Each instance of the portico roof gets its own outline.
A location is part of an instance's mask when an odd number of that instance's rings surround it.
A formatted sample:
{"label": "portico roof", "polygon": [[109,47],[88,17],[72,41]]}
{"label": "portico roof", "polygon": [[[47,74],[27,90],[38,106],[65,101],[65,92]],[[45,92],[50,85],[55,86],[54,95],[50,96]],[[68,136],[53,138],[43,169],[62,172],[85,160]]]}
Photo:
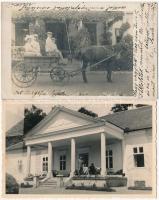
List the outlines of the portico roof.
{"label": "portico roof", "polygon": [[[28,138],[36,136],[34,135],[38,136],[39,134],[37,135],[41,129],[52,121],[54,117],[58,115],[61,112],[65,113],[74,117],[76,117],[77,125],[72,124],[74,125],[71,126],[69,128],[67,123],[67,127],[62,129],[58,129],[58,130],[54,128],[53,134],[55,134],[59,132],[66,132],[64,131],[68,129],[71,131],[73,130],[87,128],[101,125],[101,124],[103,125],[105,120],[101,119],[97,117],[92,117],[90,116],[77,111],[72,110],[62,106],[55,106],[45,118],[39,123],[27,134],[25,138],[27,139]],[[80,124],[78,124],[78,122],[81,118],[82,119],[84,123]],[[50,134],[48,133],[53,131],[51,131],[47,130],[47,134]],[[66,122],[65,123],[66,125]],[[60,127],[60,124],[59,125]],[[52,126],[53,128],[53,125]]]}

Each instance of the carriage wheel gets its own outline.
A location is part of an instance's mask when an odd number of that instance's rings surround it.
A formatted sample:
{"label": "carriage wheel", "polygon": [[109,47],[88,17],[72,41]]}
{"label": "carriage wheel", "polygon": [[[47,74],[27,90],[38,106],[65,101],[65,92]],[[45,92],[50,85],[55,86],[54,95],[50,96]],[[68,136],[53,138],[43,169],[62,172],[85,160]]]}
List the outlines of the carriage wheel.
{"label": "carriage wheel", "polygon": [[64,80],[67,81],[69,80],[69,74],[62,68],[58,66],[59,67],[55,67],[51,69],[50,74],[51,79],[56,82],[63,82]]}
{"label": "carriage wheel", "polygon": [[13,67],[12,78],[12,80],[16,86],[24,88],[24,87],[28,87],[32,85],[36,79],[37,77],[37,68],[34,67],[23,62],[21,62],[19,63]]}

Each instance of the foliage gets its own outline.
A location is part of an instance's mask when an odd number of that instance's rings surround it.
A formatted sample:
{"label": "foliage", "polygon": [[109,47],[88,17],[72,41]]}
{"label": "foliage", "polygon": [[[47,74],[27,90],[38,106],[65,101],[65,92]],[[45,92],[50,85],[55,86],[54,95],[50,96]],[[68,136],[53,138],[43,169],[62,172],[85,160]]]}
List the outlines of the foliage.
{"label": "foliage", "polygon": [[136,106],[136,108],[139,108],[144,106],[148,106],[144,104],[138,104],[134,106]]}
{"label": "foliage", "polygon": [[114,61],[114,66],[117,66],[115,67],[121,70],[132,70],[133,66],[133,38],[132,36],[128,34],[129,35],[124,36],[121,41],[114,46],[115,53],[116,52],[120,52],[120,57],[115,60]]}
{"label": "foliage", "polygon": [[112,33],[110,32],[108,24],[104,23],[104,31],[103,31],[101,44],[104,45],[111,45],[112,43],[112,38],[111,40]]}
{"label": "foliage", "polygon": [[96,187],[98,186],[94,187],[92,186],[94,185],[86,186],[82,184],[80,185],[82,186],[77,186],[74,184],[71,185],[66,187],[66,189],[69,189],[82,190],[97,191],[104,191],[111,192],[115,192],[115,190],[107,186],[108,187],[98,187],[100,186]]}
{"label": "foliage", "polygon": [[125,32],[130,28],[130,24],[127,22],[125,23],[123,23],[120,28],[119,31],[120,37],[122,38]]}
{"label": "foliage", "polygon": [[80,112],[93,117],[97,117],[99,116],[95,113],[86,109],[83,107],[82,107],[77,111]]}
{"label": "foliage", "polygon": [[6,174],[6,194],[18,194],[19,192],[19,186],[16,180],[12,175],[8,174]]}
{"label": "foliage", "polygon": [[91,44],[90,36],[88,31],[86,27],[85,28],[83,24],[83,27],[79,30],[74,30],[74,31],[69,33],[70,43],[71,49],[74,53],[78,50],[82,48],[90,46]]}
{"label": "foliage", "polygon": [[116,22],[123,19],[123,15],[118,15],[120,16],[116,16],[111,20],[109,21],[107,25],[108,25],[109,28]]}
{"label": "foliage", "polygon": [[25,134],[29,131],[43,119],[46,115],[47,114],[43,112],[43,110],[38,108],[34,105],[33,104],[30,110],[27,108],[25,108],[24,113],[24,134]]}
{"label": "foliage", "polygon": [[102,11],[92,11],[88,12],[83,10],[81,13],[78,9],[73,10],[75,11],[68,9],[70,10],[65,9],[67,10],[63,9],[60,13],[59,10],[55,10],[54,8],[48,10],[46,9],[44,9],[40,11],[36,10],[30,10],[32,9],[26,10],[16,11],[12,13],[12,18],[14,21],[18,21],[22,22],[23,21],[27,22],[31,21],[36,18],[45,19],[51,19],[55,21],[61,21],[65,19],[70,20],[80,20],[78,19],[84,20],[88,22],[102,21],[106,21],[109,20],[111,26],[111,21],[114,21],[109,19],[113,19],[115,18],[116,20],[122,18],[124,14],[122,11],[108,11],[110,12]]}
{"label": "foliage", "polygon": [[111,109],[112,112],[113,110],[113,113],[119,112],[123,111],[128,110],[129,107],[133,105],[131,104],[115,104]]}

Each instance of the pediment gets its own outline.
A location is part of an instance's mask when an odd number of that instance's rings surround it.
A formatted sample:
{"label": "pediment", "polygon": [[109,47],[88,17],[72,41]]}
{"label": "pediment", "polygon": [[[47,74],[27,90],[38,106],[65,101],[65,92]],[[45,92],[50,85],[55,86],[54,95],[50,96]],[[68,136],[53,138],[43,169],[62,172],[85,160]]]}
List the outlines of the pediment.
{"label": "pediment", "polygon": [[[85,118],[84,114],[81,114],[77,112],[75,110],[73,114],[62,110],[57,111],[59,112],[53,113],[53,115],[47,118],[50,118],[47,120],[43,120],[45,121],[41,123],[41,127],[40,129],[36,131],[36,128],[34,131],[34,135],[41,135],[47,133],[55,132],[57,131],[64,130],[68,129],[75,128],[86,125],[95,123],[95,121],[88,117],[86,116]],[[75,116],[74,114],[75,113]],[[77,116],[76,114],[77,113]]]}

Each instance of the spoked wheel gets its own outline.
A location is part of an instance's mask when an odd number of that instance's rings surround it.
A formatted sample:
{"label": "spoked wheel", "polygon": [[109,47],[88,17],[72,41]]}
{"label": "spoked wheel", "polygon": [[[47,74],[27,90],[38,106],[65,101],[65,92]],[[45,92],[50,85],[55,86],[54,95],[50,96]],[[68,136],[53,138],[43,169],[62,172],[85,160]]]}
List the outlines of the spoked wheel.
{"label": "spoked wheel", "polygon": [[13,67],[12,78],[12,80],[16,86],[23,88],[31,86],[35,81],[37,77],[37,68],[30,65],[25,64],[27,63],[21,62],[19,63]]}
{"label": "spoked wheel", "polygon": [[60,82],[69,81],[69,75],[63,68],[58,66],[59,67],[56,67],[52,68],[50,72],[50,76],[52,80],[52,81],[56,82]]}

